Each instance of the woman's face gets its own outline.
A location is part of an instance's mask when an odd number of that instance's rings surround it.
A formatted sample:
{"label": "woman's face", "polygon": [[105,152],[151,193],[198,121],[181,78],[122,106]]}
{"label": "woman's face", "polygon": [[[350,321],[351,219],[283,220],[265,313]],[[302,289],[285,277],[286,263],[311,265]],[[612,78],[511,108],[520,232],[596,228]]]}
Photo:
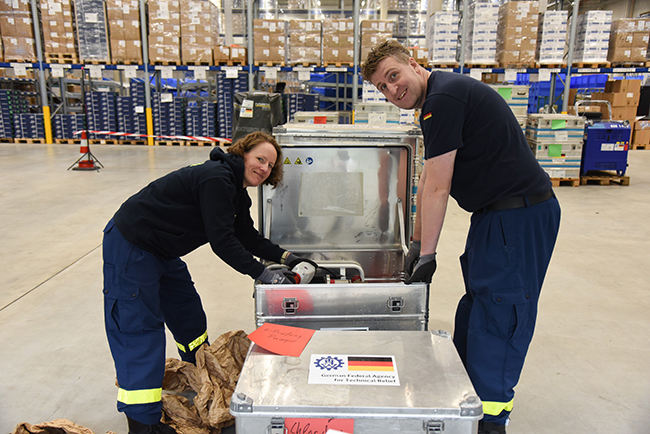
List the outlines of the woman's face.
{"label": "woman's face", "polygon": [[253,147],[251,150],[244,154],[244,163],[245,167],[244,174],[244,187],[255,187],[261,185],[269,176],[277,158],[277,153],[275,148],[270,142],[261,142]]}

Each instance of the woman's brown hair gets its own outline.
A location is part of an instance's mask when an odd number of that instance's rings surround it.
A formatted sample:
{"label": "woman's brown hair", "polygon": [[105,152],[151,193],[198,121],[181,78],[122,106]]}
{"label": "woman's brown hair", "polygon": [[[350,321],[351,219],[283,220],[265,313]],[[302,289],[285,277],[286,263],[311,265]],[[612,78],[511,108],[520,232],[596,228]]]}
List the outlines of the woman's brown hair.
{"label": "woman's brown hair", "polygon": [[272,136],[260,131],[251,133],[239,140],[234,144],[227,148],[227,152],[242,157],[256,146],[261,143],[267,142],[273,145],[277,153],[276,161],[271,170],[271,172],[268,177],[263,183],[265,185],[270,185],[274,188],[281,183],[283,177],[282,156],[282,151],[276,140]]}

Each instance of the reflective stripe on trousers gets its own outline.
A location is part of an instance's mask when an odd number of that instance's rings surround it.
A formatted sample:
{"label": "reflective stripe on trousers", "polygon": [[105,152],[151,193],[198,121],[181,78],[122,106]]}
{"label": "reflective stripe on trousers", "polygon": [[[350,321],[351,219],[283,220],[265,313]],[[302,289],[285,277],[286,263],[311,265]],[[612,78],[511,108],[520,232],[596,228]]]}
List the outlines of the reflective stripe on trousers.
{"label": "reflective stripe on trousers", "polygon": [[207,329],[202,335],[191,342],[188,345],[189,350],[186,350],[185,346],[180,343],[176,342],[176,344],[180,351],[184,353],[191,352],[195,349],[197,348],[206,341],[208,337],[208,334]]}
{"label": "reflective stripe on trousers", "polygon": [[149,389],[139,390],[126,390],[119,387],[117,401],[123,403],[127,405],[155,403],[161,401],[162,392],[162,388]]}

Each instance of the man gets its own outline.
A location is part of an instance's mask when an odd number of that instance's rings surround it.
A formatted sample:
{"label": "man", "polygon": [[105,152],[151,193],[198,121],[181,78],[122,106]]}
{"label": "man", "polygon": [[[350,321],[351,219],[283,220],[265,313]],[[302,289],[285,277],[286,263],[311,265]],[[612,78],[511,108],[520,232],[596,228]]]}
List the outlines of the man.
{"label": "man", "polygon": [[362,67],[362,75],[379,89],[390,102],[403,109],[420,108],[425,147],[425,163],[418,187],[416,220],[412,245],[405,261],[407,283],[418,281],[430,282],[436,267],[436,250],[445,215],[449,194],[467,211],[473,213],[464,253],[460,259],[466,290],[458,305],[455,319],[454,342],[476,390],[483,402],[484,418],[479,424],[479,433],[503,434],[513,405],[514,392],[534,330],[539,295],[559,229],[560,207],[553,193],[551,181],[537,162],[514,115],[502,97],[480,81],[456,73],[427,71],[416,62],[405,48],[395,41],[388,41],[372,49]]}

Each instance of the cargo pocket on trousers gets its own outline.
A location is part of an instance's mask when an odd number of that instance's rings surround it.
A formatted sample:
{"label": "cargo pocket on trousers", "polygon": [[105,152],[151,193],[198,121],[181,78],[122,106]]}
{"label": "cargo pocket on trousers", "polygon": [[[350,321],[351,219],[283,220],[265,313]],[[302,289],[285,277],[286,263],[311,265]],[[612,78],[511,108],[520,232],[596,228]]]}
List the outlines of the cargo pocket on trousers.
{"label": "cargo pocket on trousers", "polygon": [[124,333],[143,333],[141,301],[139,299],[139,294],[140,290],[137,284],[119,282],[110,278],[116,275],[110,271],[114,271],[114,265],[104,263],[104,307],[105,325],[107,331],[116,331]]}
{"label": "cargo pocket on trousers", "polygon": [[491,297],[492,301],[489,308],[488,331],[491,334],[504,339],[510,339],[519,334],[527,327],[527,323],[529,302],[529,298],[526,294],[524,288],[511,291],[494,292]]}

